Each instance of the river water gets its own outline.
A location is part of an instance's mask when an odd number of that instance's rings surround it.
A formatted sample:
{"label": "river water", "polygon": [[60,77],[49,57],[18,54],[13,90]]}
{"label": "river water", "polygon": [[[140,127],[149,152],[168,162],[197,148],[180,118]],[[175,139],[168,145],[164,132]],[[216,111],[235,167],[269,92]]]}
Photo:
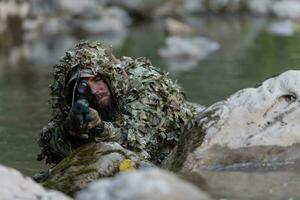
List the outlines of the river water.
{"label": "river water", "polygon": [[[50,111],[47,102],[49,95],[48,86],[51,80],[52,65],[57,62],[59,58],[66,49],[73,46],[80,39],[88,39],[92,38],[97,40],[115,44],[115,53],[118,57],[122,55],[137,57],[145,56],[149,58],[154,65],[170,72],[170,74],[185,90],[189,100],[206,106],[223,99],[240,89],[247,87],[253,87],[265,79],[289,69],[300,69],[300,33],[288,37],[271,34],[268,30],[271,20],[262,18],[255,19],[246,17],[240,18],[210,18],[204,19],[191,18],[187,20],[199,28],[199,34],[207,37],[220,43],[220,49],[203,60],[199,61],[196,65],[188,69],[183,66],[175,69],[169,67],[165,61],[158,56],[157,51],[164,45],[165,37],[160,24],[150,24],[133,27],[127,35],[117,36],[71,36],[67,35],[43,36],[29,40],[24,39],[23,34],[15,34],[13,29],[0,37],[0,78],[0,163],[15,168],[28,175],[47,167],[41,162],[36,161],[36,156],[38,152],[37,137],[42,128],[50,118]],[[209,191],[218,198],[231,199],[297,199],[297,187],[300,182],[300,170],[296,169],[267,172],[244,171],[234,172],[203,172],[204,184],[199,180],[199,185],[209,187]]]}

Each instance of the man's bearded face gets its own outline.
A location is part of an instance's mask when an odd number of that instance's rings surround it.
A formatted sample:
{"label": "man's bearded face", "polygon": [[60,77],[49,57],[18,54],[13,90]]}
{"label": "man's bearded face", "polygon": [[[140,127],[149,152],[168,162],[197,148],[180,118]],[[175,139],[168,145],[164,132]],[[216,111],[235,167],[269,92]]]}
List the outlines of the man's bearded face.
{"label": "man's bearded face", "polygon": [[100,76],[96,76],[87,79],[89,88],[90,88],[91,93],[93,96],[91,103],[90,101],[92,107],[97,110],[101,118],[105,121],[111,121],[115,110],[113,103],[112,98],[111,92],[106,82]]}

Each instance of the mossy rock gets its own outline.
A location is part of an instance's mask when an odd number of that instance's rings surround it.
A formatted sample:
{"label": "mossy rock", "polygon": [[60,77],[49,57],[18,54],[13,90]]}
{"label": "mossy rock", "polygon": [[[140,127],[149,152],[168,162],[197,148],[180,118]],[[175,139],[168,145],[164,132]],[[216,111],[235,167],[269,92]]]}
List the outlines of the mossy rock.
{"label": "mossy rock", "polygon": [[121,147],[118,143],[112,142],[101,142],[99,143],[93,143],[82,146],[69,156],[67,157],[52,169],[49,177],[44,184],[45,187],[58,190],[72,196],[78,191],[84,187],[89,183],[99,179],[103,177],[111,177],[120,172],[120,165],[124,160],[126,161],[130,160],[134,166],[132,168],[138,168],[142,165],[152,166],[147,161],[143,161],[134,153]]}

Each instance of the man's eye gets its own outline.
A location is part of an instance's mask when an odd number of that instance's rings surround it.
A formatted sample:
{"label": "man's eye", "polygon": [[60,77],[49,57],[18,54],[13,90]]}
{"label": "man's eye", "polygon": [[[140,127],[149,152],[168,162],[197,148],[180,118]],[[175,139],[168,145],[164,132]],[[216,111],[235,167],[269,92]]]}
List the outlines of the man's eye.
{"label": "man's eye", "polygon": [[94,81],[101,81],[103,79],[100,77],[96,77],[95,76]]}

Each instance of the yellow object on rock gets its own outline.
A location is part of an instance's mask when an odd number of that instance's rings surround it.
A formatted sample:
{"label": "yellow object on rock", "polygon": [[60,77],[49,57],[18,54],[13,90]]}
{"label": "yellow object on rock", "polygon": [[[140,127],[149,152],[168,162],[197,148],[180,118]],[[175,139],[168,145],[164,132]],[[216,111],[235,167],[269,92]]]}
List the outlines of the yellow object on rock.
{"label": "yellow object on rock", "polygon": [[129,159],[124,159],[119,165],[119,171],[122,172],[131,171],[135,170],[135,167],[133,162]]}

